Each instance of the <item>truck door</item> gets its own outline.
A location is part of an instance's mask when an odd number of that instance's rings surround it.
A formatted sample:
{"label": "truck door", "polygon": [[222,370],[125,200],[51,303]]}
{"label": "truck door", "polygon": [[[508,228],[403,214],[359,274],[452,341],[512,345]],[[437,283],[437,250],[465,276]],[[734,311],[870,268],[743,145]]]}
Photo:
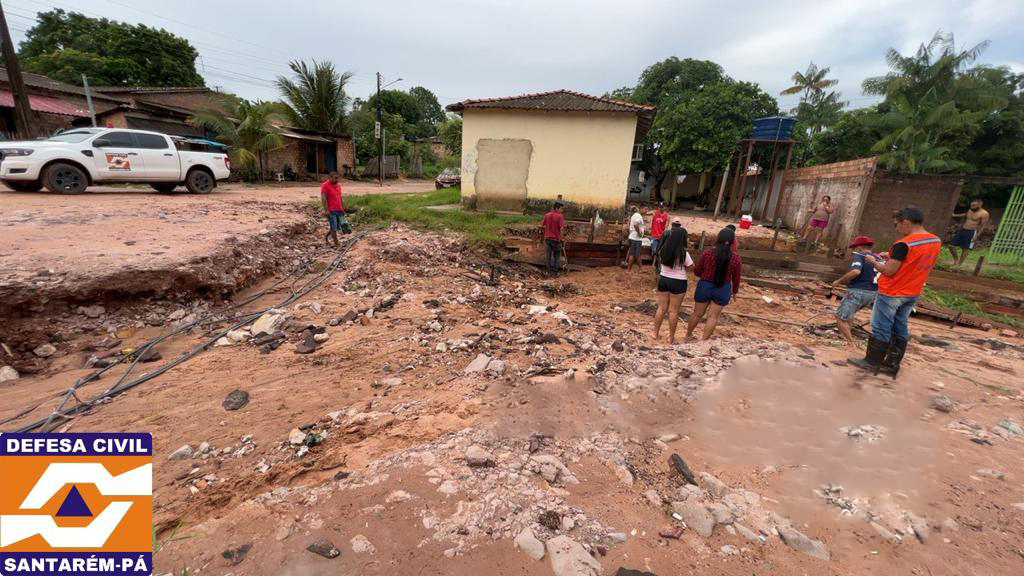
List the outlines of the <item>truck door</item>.
{"label": "truck door", "polygon": [[138,181],[146,179],[145,164],[133,133],[124,131],[111,131],[102,134],[92,141],[94,152],[93,156],[98,180],[105,181]]}
{"label": "truck door", "polygon": [[144,161],[147,180],[156,181],[176,182],[181,180],[181,169],[179,163],[179,155],[176,148],[167,136],[159,134],[136,132],[135,136],[139,146],[139,151]]}

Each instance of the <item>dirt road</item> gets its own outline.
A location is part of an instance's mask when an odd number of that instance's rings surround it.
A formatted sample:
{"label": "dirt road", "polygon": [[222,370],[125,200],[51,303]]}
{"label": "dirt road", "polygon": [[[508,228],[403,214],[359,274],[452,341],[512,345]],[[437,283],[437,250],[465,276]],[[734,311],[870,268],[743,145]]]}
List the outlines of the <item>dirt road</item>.
{"label": "dirt road", "polygon": [[[489,282],[491,262],[469,251],[458,237],[419,233],[397,226],[359,239],[339,270],[284,313],[276,349],[240,334],[238,344],[218,346],[60,426],[68,431],[152,431],[155,443],[156,573],[261,575],[378,574],[613,574],[619,566],[659,574],[1009,575],[1019,573],[1024,559],[1024,454],[1021,339],[913,320],[912,332],[940,337],[946,349],[911,343],[899,382],[857,377],[842,359],[862,351],[841,345],[828,331],[816,336],[796,326],[732,317],[725,320],[715,341],[670,345],[651,336],[652,279],[616,269],[590,270],[553,282],[499,262],[496,283]],[[42,403],[3,426],[7,429],[47,415],[57,395],[84,373],[90,356],[105,356],[170,330],[190,314],[204,316],[213,308],[162,305],[162,316],[111,339],[112,327],[136,324],[114,305],[93,318],[72,313],[72,321],[92,327],[49,342],[57,349],[37,372],[0,387],[0,420]],[[827,323],[833,305],[825,299],[746,287],[729,309],[803,324],[813,317]],[[264,280],[234,296],[248,311],[270,307],[322,272],[333,254],[312,249],[313,239],[289,241],[314,259],[295,276]],[[232,312],[159,345],[163,359],[172,359],[225,327]],[[552,556],[600,563],[601,571],[554,571]],[[79,393],[86,399],[116,382],[120,367]],[[233,411],[222,404],[233,389],[248,393],[248,403]],[[668,459],[680,454],[698,485],[689,485]],[[325,334],[311,353],[299,345],[319,331]],[[545,554],[538,562],[512,544],[517,536],[523,549]],[[186,444],[192,457],[169,459]],[[339,550],[331,559],[309,549]],[[149,373],[163,361],[138,367]]]}

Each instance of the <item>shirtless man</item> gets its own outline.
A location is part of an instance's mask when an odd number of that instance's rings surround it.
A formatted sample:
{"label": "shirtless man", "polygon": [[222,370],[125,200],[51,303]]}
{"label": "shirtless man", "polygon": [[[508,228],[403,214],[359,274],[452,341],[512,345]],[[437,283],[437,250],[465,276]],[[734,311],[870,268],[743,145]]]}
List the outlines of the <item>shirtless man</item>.
{"label": "shirtless man", "polygon": [[[964,217],[965,221],[962,226],[954,235],[948,247],[954,259],[954,265],[958,267],[962,266],[969,252],[974,246],[974,242],[978,234],[984,230],[990,219],[989,213],[982,208],[982,202],[979,198],[970,203],[970,209],[962,213],[953,213],[954,218]],[[959,258],[954,247],[961,247]]]}

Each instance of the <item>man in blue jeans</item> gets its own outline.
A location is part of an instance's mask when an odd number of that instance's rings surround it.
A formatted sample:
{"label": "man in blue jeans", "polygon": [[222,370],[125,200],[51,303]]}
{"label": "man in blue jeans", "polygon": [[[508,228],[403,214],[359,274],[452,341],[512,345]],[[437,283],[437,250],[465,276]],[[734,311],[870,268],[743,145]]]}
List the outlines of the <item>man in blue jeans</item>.
{"label": "man in blue jeans", "polygon": [[896,230],[903,236],[892,247],[884,263],[870,255],[865,256],[864,262],[879,273],[878,290],[871,319],[872,335],[868,342],[865,358],[848,358],[850,363],[863,369],[886,373],[895,378],[899,371],[909,338],[908,319],[941,250],[941,240],[923,228],[923,211],[916,207],[910,206],[894,212],[893,219]]}
{"label": "man in blue jeans", "polygon": [[564,228],[563,205],[560,201],[556,201],[550,211],[546,213],[542,220],[541,226],[545,247],[545,251],[548,274],[553,277],[558,277],[560,266],[559,260],[560,258],[562,237]]}

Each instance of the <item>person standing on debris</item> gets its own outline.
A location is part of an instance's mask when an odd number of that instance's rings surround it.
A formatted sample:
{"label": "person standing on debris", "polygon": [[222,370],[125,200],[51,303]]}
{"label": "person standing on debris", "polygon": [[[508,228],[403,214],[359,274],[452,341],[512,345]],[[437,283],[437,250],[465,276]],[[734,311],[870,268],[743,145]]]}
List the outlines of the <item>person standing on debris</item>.
{"label": "person standing on debris", "polygon": [[741,257],[731,249],[736,237],[734,231],[724,227],[718,234],[715,246],[704,251],[694,269],[694,274],[699,277],[694,296],[694,310],[689,319],[686,338],[691,340],[694,331],[703,316],[708,313],[702,339],[706,340],[711,337],[718,323],[722,310],[739,290],[741,274]]}
{"label": "person standing on debris", "polygon": [[557,277],[560,269],[560,260],[562,237],[564,228],[563,205],[561,201],[556,201],[550,211],[545,214],[542,220],[541,225],[545,248],[547,271],[550,276]]}
{"label": "person standing on debris", "polygon": [[[969,209],[962,213],[954,213],[952,217],[965,219],[963,224],[954,235],[948,247],[954,259],[954,266],[962,266],[970,250],[974,248],[974,244],[977,237],[986,227],[990,219],[989,213],[982,208],[982,200],[976,199],[971,201]],[[960,247],[961,251],[958,257],[954,247]]]}
{"label": "person standing on debris", "polygon": [[686,249],[688,236],[679,217],[672,220],[671,228],[664,236],[664,241],[655,257],[661,262],[657,288],[657,298],[658,306],[654,321],[654,341],[660,340],[660,328],[666,314],[668,314],[670,343],[674,345],[680,307],[687,289],[687,272],[692,273],[694,264]]}
{"label": "person standing on debris", "polygon": [[853,251],[850,268],[843,276],[832,282],[831,286],[835,288],[846,285],[846,293],[836,309],[837,327],[843,338],[849,343],[853,343],[852,328],[852,320],[857,311],[874,302],[877,294],[877,287],[875,280],[877,274],[873,267],[865,263],[865,257],[870,255],[870,250],[874,243],[870,237],[862,235],[856,237],[849,246]]}
{"label": "person standing on debris", "polygon": [[631,271],[633,264],[636,263],[639,269],[641,255],[642,241],[644,237],[644,219],[638,207],[634,205],[631,208],[631,215],[628,222],[628,243],[629,243],[626,261],[627,272]]}
{"label": "person standing on debris", "polygon": [[850,363],[863,369],[886,373],[895,378],[899,371],[909,338],[908,318],[941,251],[941,239],[923,228],[924,213],[920,208],[909,206],[894,212],[893,219],[896,229],[903,236],[890,249],[887,260],[883,262],[870,255],[865,255],[864,262],[880,273],[871,321],[872,332],[864,358],[848,358]]}
{"label": "person standing on debris", "polygon": [[808,223],[805,227],[802,237],[806,241],[813,231],[815,235],[814,243],[819,243],[821,236],[828,224],[830,217],[834,210],[832,205],[830,196],[825,195],[817,205],[817,207],[809,210],[810,215]]}
{"label": "person standing on debris", "polygon": [[338,230],[344,233],[350,232],[343,207],[341,186],[339,180],[338,172],[331,172],[321,186],[321,201],[328,218],[329,230],[325,237],[325,241],[337,249],[340,245],[337,235]]}
{"label": "person standing on debris", "polygon": [[666,232],[666,228],[669,221],[669,215],[664,209],[664,203],[660,202],[657,206],[652,217],[651,228],[650,232],[651,236],[651,243],[652,265],[656,272],[659,270],[659,261],[657,256],[659,247],[662,237]]}

